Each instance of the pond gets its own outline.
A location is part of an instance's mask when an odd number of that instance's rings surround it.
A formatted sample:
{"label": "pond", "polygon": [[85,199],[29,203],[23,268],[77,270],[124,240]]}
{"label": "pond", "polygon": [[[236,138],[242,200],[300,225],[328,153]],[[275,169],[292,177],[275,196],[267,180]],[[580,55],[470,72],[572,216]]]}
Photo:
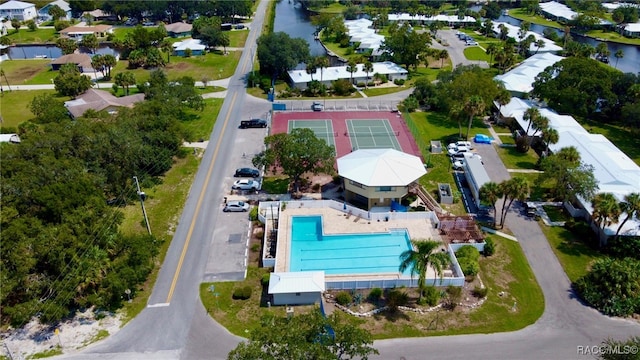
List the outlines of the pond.
{"label": "pond", "polygon": [[305,10],[301,8],[301,4],[297,2],[286,0],[282,0],[277,3],[274,24],[274,32],[283,32],[294,38],[303,38],[309,45],[311,56],[316,56],[325,55],[326,51],[319,41],[315,40],[316,27],[311,24],[309,16]]}

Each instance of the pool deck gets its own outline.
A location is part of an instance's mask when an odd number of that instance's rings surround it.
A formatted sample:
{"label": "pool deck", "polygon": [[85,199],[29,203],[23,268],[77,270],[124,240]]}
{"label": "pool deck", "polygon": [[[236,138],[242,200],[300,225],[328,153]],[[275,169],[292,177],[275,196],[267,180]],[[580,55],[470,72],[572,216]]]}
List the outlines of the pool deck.
{"label": "pool deck", "polygon": [[[286,210],[280,212],[277,250],[275,272],[288,272],[291,244],[291,217],[297,216],[321,215],[324,234],[378,233],[387,232],[391,229],[407,229],[411,240],[430,239],[437,241],[443,241],[431,221],[427,219],[403,219],[387,221],[376,221],[370,222],[366,219],[362,218],[329,208],[297,208],[287,207]],[[345,275],[335,276],[343,280],[359,278],[381,278],[398,277],[398,274],[364,274],[360,275]],[[327,278],[334,276],[330,274]]]}

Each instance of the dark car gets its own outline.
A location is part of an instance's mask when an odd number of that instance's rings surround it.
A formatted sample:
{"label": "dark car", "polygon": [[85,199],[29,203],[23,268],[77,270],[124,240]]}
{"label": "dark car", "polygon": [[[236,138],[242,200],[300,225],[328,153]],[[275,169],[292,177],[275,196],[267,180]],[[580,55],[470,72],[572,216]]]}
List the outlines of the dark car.
{"label": "dark car", "polygon": [[235,171],[234,177],[251,177],[256,178],[260,176],[260,174],[259,170],[252,168],[240,168]]}
{"label": "dark car", "polygon": [[240,122],[240,128],[244,129],[247,128],[266,128],[267,126],[267,121],[263,119],[253,119],[249,120],[244,120]]}

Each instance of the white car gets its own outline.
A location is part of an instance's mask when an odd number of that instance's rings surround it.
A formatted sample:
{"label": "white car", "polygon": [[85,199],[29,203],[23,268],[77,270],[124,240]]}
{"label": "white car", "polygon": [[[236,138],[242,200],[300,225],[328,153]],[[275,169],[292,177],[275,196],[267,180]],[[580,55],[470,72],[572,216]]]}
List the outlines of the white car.
{"label": "white car", "polygon": [[469,46],[477,46],[479,45],[478,42],[474,41],[466,41],[466,45]]}
{"label": "white car", "polygon": [[247,179],[241,179],[243,180],[238,180],[233,183],[232,188],[232,189],[237,190],[257,190],[260,188],[260,184],[258,181]]}
{"label": "white car", "polygon": [[462,160],[455,160],[452,166],[454,170],[462,170],[464,168],[464,164]]}
{"label": "white car", "polygon": [[449,149],[457,149],[457,147],[462,146],[464,146],[470,149],[473,149],[472,143],[469,141],[456,141],[455,143],[451,143],[446,147]]}
{"label": "white car", "polygon": [[451,157],[452,156],[465,153],[465,152],[469,152],[471,151],[468,147],[464,146],[457,146],[456,148],[450,149],[449,148],[448,153]]}
{"label": "white car", "polygon": [[241,201],[230,201],[226,203],[224,209],[223,207],[223,212],[245,212],[249,210],[249,204],[245,202]]}

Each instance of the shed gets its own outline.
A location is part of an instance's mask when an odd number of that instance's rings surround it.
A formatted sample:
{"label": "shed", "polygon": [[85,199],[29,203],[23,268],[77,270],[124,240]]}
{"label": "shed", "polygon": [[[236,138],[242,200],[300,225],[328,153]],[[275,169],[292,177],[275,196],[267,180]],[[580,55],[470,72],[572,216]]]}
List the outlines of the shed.
{"label": "shed", "polygon": [[452,192],[451,187],[449,184],[445,184],[439,183],[438,186],[438,191],[441,205],[442,204],[453,204],[454,200]]}
{"label": "shed", "polygon": [[325,276],[324,271],[302,271],[300,272],[291,272],[271,273],[269,282],[268,293],[273,296],[273,305],[300,305],[313,304],[321,301],[321,296],[325,289]]}
{"label": "shed", "polygon": [[20,143],[21,141],[20,137],[16,134],[14,133],[11,133],[7,134],[0,134],[0,143],[4,142],[13,143]]}
{"label": "shed", "polygon": [[442,153],[442,146],[440,141],[430,141],[430,149],[431,153],[435,154],[439,154]]}

